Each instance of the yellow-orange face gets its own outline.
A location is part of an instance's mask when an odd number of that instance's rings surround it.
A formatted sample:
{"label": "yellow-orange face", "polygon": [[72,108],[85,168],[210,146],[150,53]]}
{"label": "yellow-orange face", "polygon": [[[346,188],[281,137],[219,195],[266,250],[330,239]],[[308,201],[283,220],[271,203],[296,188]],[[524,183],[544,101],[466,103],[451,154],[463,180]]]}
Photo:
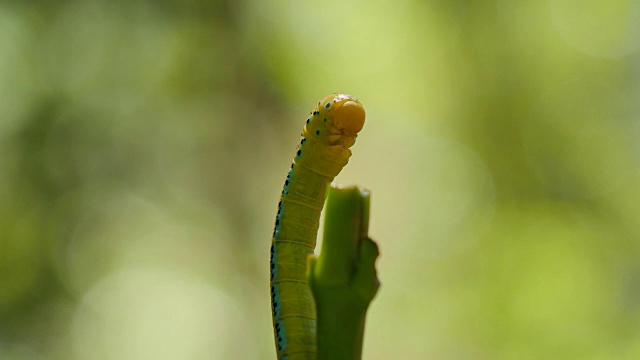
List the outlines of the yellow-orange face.
{"label": "yellow-orange face", "polygon": [[330,145],[341,145],[346,148],[351,147],[355,141],[356,134],[361,131],[364,125],[365,117],[365,110],[361,103],[350,95],[337,93],[324,97],[311,112],[302,135],[312,141],[317,141],[324,142]]}

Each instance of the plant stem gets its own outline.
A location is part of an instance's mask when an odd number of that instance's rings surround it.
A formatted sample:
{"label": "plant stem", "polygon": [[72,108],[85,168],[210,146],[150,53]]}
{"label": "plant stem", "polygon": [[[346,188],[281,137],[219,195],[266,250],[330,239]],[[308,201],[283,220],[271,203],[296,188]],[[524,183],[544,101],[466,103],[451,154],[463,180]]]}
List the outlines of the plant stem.
{"label": "plant stem", "polygon": [[316,303],[317,315],[317,360],[357,360],[361,359],[366,312],[379,287],[379,282],[376,275],[375,262],[379,254],[377,246],[368,236],[370,192],[358,187],[338,187],[333,185],[329,188],[326,207],[325,228],[321,253],[318,258],[311,257],[309,267],[309,280]]}

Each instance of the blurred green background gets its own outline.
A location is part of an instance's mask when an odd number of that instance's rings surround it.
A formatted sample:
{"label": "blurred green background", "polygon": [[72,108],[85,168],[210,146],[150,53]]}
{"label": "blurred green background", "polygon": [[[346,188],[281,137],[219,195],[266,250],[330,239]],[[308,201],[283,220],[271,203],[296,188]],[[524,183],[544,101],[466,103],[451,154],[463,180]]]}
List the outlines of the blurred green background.
{"label": "blurred green background", "polygon": [[321,2],[315,1],[119,0],[3,1],[0,7],[0,359],[275,359],[268,290],[268,249],[278,199],[306,114],[319,99],[333,91],[350,93],[364,102],[368,117],[350,163],[336,181],[361,184],[373,190],[370,233],[382,247],[378,273],[383,285],[369,312],[364,348],[364,359],[640,359],[640,91],[640,3],[633,1],[418,0]]}

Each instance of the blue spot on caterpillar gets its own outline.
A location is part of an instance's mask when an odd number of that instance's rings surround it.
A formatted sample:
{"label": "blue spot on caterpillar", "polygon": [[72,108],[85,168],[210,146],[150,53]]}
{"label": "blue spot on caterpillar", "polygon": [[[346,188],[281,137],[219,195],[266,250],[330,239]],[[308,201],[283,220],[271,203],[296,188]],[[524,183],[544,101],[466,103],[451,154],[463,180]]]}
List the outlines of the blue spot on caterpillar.
{"label": "blue spot on caterpillar", "polygon": [[351,154],[350,148],[355,142],[357,134],[363,127],[365,116],[364,108],[358,100],[346,94],[333,94],[324,98],[312,109],[304,127],[291,167],[286,177],[277,211],[270,252],[270,277],[272,310],[275,341],[278,359],[316,359],[316,315],[315,304],[306,277],[307,257],[312,254],[315,246],[320,214],[324,204],[327,185],[333,180],[347,163]]}

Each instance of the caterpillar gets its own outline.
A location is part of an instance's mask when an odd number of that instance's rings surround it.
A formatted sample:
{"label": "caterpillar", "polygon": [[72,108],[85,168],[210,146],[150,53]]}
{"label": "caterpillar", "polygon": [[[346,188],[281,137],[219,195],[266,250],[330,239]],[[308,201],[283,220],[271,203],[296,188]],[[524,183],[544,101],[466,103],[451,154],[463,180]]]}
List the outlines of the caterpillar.
{"label": "caterpillar", "polygon": [[311,360],[316,358],[316,314],[315,303],[306,277],[307,259],[314,251],[321,210],[324,205],[327,186],[347,163],[352,153],[349,148],[354,145],[357,134],[363,127],[366,114],[361,103],[349,95],[336,93],[325,97],[313,108],[307,119],[280,197],[270,249],[270,278],[272,313],[275,341],[278,360]]}

